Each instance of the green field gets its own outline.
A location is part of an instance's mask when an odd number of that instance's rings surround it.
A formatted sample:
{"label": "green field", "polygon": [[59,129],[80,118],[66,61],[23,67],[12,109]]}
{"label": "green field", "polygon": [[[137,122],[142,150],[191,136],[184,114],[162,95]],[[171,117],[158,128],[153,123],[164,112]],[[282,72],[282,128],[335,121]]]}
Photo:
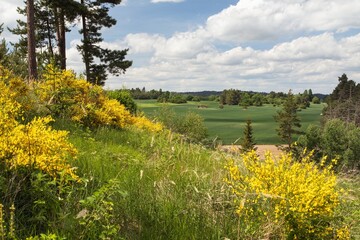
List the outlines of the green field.
{"label": "green field", "polygon": [[[208,129],[209,137],[212,139],[218,138],[224,144],[233,144],[237,139],[242,137],[243,133],[243,129],[248,119],[251,119],[254,133],[255,140],[257,144],[281,144],[276,132],[277,125],[273,117],[281,107],[275,107],[271,105],[265,105],[261,107],[249,107],[248,109],[244,109],[238,106],[227,106],[226,104],[222,110],[217,102],[205,101],[201,102],[189,102],[186,104],[168,104],[177,114],[184,114],[189,111],[190,111],[200,114],[204,119],[205,124]],[[305,130],[309,124],[320,124],[321,113],[323,108],[323,104],[312,104],[311,107],[301,111],[298,114],[301,120],[302,126],[302,130]],[[153,116],[156,110],[158,110],[163,104],[158,103],[154,100],[137,100],[138,108],[148,116]],[[205,105],[209,108],[198,108],[198,105]]]}

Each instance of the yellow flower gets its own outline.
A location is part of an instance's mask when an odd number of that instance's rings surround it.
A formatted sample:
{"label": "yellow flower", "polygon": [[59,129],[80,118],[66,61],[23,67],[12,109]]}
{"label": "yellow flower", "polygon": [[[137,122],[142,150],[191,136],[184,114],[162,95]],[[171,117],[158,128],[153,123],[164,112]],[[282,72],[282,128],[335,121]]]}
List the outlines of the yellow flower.
{"label": "yellow flower", "polygon": [[[265,154],[265,160],[259,159],[255,152],[250,152],[242,155],[243,164],[235,164],[234,160],[230,161],[226,167],[228,171],[228,176],[225,180],[235,195],[237,199],[241,199],[241,204],[237,206],[236,213],[244,219],[250,220],[264,216],[269,217],[269,212],[274,212],[274,221],[278,222],[286,219],[286,228],[289,233],[292,232],[296,235],[301,231],[302,237],[312,237],[327,238],[334,232],[333,229],[328,229],[328,219],[332,219],[336,208],[339,204],[339,193],[336,188],[336,177],[330,169],[320,169],[311,161],[312,153],[304,154],[304,157],[298,161],[294,160],[291,154],[284,154],[278,159],[273,158],[270,153]],[[317,224],[315,229],[312,225]]]}

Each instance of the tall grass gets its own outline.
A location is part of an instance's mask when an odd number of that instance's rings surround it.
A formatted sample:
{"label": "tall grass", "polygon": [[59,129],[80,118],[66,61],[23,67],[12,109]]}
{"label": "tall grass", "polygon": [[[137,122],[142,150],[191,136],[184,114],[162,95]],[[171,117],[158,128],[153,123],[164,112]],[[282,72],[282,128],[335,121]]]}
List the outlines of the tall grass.
{"label": "tall grass", "polygon": [[[237,218],[234,218],[234,210],[229,203],[230,199],[223,179],[225,156],[220,153],[208,150],[199,145],[186,144],[180,137],[169,132],[158,134],[150,134],[142,131],[130,130],[119,130],[108,128],[101,128],[93,132],[78,129],[70,135],[70,140],[79,149],[79,157],[74,163],[78,168],[78,174],[89,178],[87,192],[81,194],[90,195],[103,185],[116,178],[120,184],[120,188],[125,194],[119,195],[114,203],[121,235],[127,239],[208,239],[235,238],[237,233]],[[58,128],[73,128],[64,123],[58,123]],[[86,196],[79,196],[79,200]]]}
{"label": "tall grass", "polygon": [[[101,128],[94,132],[81,131],[72,135],[70,140],[79,148],[80,154],[77,164],[83,174],[93,177],[93,191],[114,178],[120,182],[120,188],[125,194],[118,195],[115,202],[115,212],[120,228],[120,235],[126,239],[243,239],[250,236],[266,236],[268,229],[259,229],[255,232],[249,232],[245,229],[238,229],[242,225],[239,218],[235,213],[233,199],[224,181],[225,172],[224,167],[229,158],[223,153],[209,150],[199,145],[189,144],[183,141],[180,137],[169,132],[158,134],[150,134],[145,132],[132,130],[117,130],[109,128]],[[357,183],[354,179],[340,178],[342,185],[352,193],[343,203],[339,209],[339,216],[344,216],[344,222],[350,226],[353,236],[358,236],[359,230],[357,218],[359,213],[356,209],[359,205],[359,192],[351,190]],[[272,228],[282,227],[280,226],[272,226]]]}

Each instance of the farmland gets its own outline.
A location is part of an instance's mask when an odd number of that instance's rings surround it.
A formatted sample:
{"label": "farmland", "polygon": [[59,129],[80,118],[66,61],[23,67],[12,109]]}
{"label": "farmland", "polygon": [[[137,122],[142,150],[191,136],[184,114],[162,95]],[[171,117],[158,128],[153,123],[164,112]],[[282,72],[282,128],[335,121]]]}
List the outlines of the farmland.
{"label": "farmland", "polygon": [[[265,105],[261,107],[249,107],[248,109],[244,109],[238,106],[229,106],[225,105],[223,109],[220,109],[218,102],[208,101],[204,101],[200,102],[189,102],[185,104],[166,104],[169,106],[178,114],[184,114],[190,111],[194,112],[202,116],[206,127],[208,128],[209,138],[214,139],[216,138],[222,142],[222,144],[229,144],[236,143],[237,139],[242,138],[243,130],[246,120],[251,119],[254,132],[255,141],[259,144],[279,144],[280,142],[276,132],[277,124],[273,117],[281,107],[275,107],[271,105]],[[311,107],[301,111],[298,114],[301,119],[302,125],[302,130],[305,130],[309,124],[320,124],[321,113],[324,105],[320,104],[312,104]],[[162,103],[158,103],[154,100],[136,100],[140,110],[144,112],[146,116],[152,117],[163,105]],[[208,106],[205,108],[198,108],[199,105]]]}

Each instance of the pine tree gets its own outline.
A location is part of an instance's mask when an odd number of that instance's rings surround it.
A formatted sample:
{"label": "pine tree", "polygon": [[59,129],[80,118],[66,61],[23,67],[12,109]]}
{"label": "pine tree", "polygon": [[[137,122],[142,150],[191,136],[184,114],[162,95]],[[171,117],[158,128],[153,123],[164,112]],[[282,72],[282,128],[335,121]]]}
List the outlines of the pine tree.
{"label": "pine tree", "polygon": [[109,8],[121,3],[121,0],[97,0],[93,1],[89,0],[80,0],[84,10],[82,13],[82,28],[80,32],[83,36],[82,45],[77,47],[81,51],[85,65],[85,72],[87,81],[100,85],[104,85],[105,81],[107,78],[108,72],[115,75],[125,73],[126,69],[132,65],[132,62],[125,59],[128,49],[122,50],[113,50],[101,48],[98,44],[103,40],[101,32],[103,27],[110,28],[116,24],[116,20],[108,14]]}
{"label": "pine tree", "polygon": [[[57,64],[62,69],[66,69],[66,40],[65,33],[71,30],[66,26],[70,24],[82,13],[82,5],[75,0],[36,0],[34,3],[34,15],[35,37],[35,45],[38,50],[36,54],[38,65],[38,69],[41,70],[42,66],[51,62]],[[12,43],[13,47],[17,49],[18,54],[25,56],[27,55],[27,23],[21,20],[17,20],[17,27],[13,29],[9,29],[12,33],[20,36],[18,43]],[[18,8],[17,10],[19,14],[26,15],[27,11],[27,7],[23,8]]]}
{"label": "pine tree", "polygon": [[243,134],[244,132],[244,135],[241,144],[241,148],[242,152],[248,152],[254,150],[255,152],[257,148],[256,146],[255,148],[256,144],[253,137],[253,130],[251,125],[252,121],[250,120],[251,119],[247,120],[245,128]]}
{"label": "pine tree", "polygon": [[353,123],[360,127],[360,84],[357,84],[354,80],[349,80],[345,73],[342,76],[338,78],[339,82],[336,87],[327,99],[327,106],[324,111],[325,120],[334,119],[334,118],[341,119],[348,123]]}
{"label": "pine tree", "polygon": [[294,96],[290,90],[284,103],[283,102],[282,110],[277,112],[277,115],[274,116],[275,120],[275,121],[279,123],[279,127],[276,129],[281,140],[285,142],[288,146],[289,150],[293,141],[293,138],[292,140],[294,134],[299,134],[303,133],[298,129],[301,127],[301,122],[298,116],[297,115],[297,109],[298,107]]}
{"label": "pine tree", "polygon": [[[26,59],[23,59],[27,56],[22,57],[17,48],[13,47],[14,48],[10,50],[8,47],[8,44],[4,38],[0,40],[0,65],[12,70],[12,72],[16,74],[17,76],[21,76],[24,78],[28,77],[27,63]],[[2,34],[3,28],[3,24],[0,24],[0,35]]]}
{"label": "pine tree", "polygon": [[[5,39],[1,39],[0,42],[0,64],[4,66],[8,65],[7,64],[8,58],[8,48],[7,48]],[[0,24],[0,35],[2,34],[3,30],[3,24]]]}

